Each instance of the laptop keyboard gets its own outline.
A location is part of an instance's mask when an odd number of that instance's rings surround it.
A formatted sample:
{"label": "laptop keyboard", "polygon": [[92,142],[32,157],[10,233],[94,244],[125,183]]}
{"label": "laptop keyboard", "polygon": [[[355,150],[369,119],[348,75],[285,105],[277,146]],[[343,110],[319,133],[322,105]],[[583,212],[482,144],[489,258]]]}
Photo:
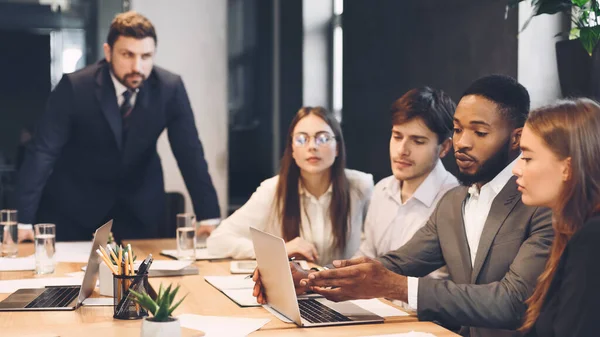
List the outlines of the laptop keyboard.
{"label": "laptop keyboard", "polygon": [[349,318],[330,308],[313,299],[306,300],[300,300],[298,301],[301,317],[312,323],[342,322],[351,321]]}
{"label": "laptop keyboard", "polygon": [[79,286],[75,286],[71,287],[53,287],[45,288],[47,289],[25,307],[27,308],[54,308],[65,307],[69,305],[79,294],[80,288]]}

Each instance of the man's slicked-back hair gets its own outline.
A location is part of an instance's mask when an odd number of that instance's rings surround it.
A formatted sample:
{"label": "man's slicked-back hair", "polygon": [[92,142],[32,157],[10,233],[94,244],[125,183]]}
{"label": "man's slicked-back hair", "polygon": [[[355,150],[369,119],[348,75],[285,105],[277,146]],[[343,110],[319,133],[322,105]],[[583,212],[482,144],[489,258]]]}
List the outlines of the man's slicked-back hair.
{"label": "man's slicked-back hair", "polygon": [[425,86],[425,87],[416,88],[409,91],[393,103],[390,109],[392,122],[392,125],[400,125],[416,118],[421,118],[425,125],[438,136],[438,143],[440,144],[451,136],[453,128],[453,118],[456,107],[456,105],[450,97],[442,91]]}
{"label": "man's slicked-back hair", "polygon": [[509,76],[503,75],[490,75],[481,78],[472,83],[463,94],[461,98],[470,95],[475,95],[483,97],[495,103],[499,108],[502,113],[515,128],[523,127],[528,115],[530,107],[530,97],[526,88],[515,79]]}
{"label": "man's slicked-back hair", "polygon": [[111,24],[109,30],[107,37],[107,43],[112,49],[119,36],[131,37],[137,39],[143,39],[149,37],[153,38],[156,45],[157,41],[157,37],[155,29],[152,23],[144,16],[134,11],[129,11],[116,15]]}

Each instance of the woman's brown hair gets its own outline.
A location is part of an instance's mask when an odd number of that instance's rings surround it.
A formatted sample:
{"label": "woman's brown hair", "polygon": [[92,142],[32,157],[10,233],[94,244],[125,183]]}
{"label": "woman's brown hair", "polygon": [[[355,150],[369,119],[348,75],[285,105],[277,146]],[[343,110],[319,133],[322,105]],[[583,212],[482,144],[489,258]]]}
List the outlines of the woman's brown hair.
{"label": "woman's brown hair", "polygon": [[570,175],[562,190],[556,205],[553,209],[553,226],[555,237],[547,264],[545,269],[538,279],[538,283],[533,294],[526,302],[528,306],[524,322],[519,331],[525,332],[531,329],[539,316],[562,254],[569,240],[575,232],[581,228],[587,219],[597,212],[600,204],[600,140],[600,105],[592,100],[584,98],[560,100],[555,104],[537,109],[530,113],[526,125],[535,135],[539,136],[560,161],[570,157]]}
{"label": "woman's brown hair", "polygon": [[332,114],[322,107],[303,107],[296,114],[289,127],[284,154],[281,160],[281,166],[279,174],[279,179],[276,190],[274,207],[282,228],[283,237],[286,242],[300,236],[301,209],[299,193],[300,169],[292,156],[292,140],[294,128],[301,119],[312,114],[324,120],[331,128],[334,134],[337,145],[338,154],[331,168],[332,196],[329,211],[331,222],[334,247],[342,251],[345,247],[349,233],[348,218],[350,214],[350,185],[345,173],[346,159],[345,145],[340,124]]}

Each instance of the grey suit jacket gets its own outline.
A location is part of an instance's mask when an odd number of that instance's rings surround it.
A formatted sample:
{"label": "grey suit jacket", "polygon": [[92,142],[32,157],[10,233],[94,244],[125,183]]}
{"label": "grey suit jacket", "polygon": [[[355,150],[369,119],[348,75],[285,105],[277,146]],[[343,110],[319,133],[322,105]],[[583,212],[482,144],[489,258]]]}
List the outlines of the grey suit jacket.
{"label": "grey suit jacket", "polygon": [[544,268],[553,238],[550,209],[530,207],[523,204],[515,182],[516,177],[512,177],[494,200],[482,232],[475,261],[472,265],[463,220],[463,204],[467,196],[467,188],[462,186],[451,190],[441,199],[429,220],[404,246],[379,258],[388,269],[405,276],[422,277],[446,264],[450,275],[449,281],[424,278],[419,280],[418,297],[418,316],[420,320],[435,321],[451,326],[461,326],[461,335],[474,337],[519,336],[513,330],[520,326],[526,307],[524,302],[532,293],[538,277]]}

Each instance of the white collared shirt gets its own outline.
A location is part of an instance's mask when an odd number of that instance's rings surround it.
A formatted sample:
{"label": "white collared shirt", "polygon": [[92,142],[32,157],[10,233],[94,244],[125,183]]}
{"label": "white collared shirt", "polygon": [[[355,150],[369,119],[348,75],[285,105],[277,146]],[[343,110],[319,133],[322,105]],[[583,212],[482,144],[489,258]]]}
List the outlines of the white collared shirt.
{"label": "white collared shirt", "polygon": [[[468,191],[469,194],[463,208],[463,217],[466,235],[470,251],[471,263],[474,263],[481,235],[493,202],[495,198],[513,176],[512,170],[520,156],[500,172],[495,178],[478,189],[475,184],[470,187]],[[412,310],[417,310],[418,302],[418,278],[408,277],[408,295],[409,305]]]}
{"label": "white collared shirt", "polygon": [[[124,101],[123,93],[127,91],[128,90],[130,90],[118,80],[110,70],[110,72],[111,78],[115,89],[115,93],[117,98],[117,103],[120,108],[123,103]],[[134,107],[139,89],[134,89],[132,95],[130,99],[131,106]]]}
{"label": "white collared shirt", "polygon": [[426,223],[441,197],[449,190],[458,185],[457,179],[443,167],[442,161],[438,160],[434,168],[418,187],[409,199],[402,203],[400,182],[393,175],[382,180],[375,186],[364,226],[364,232],[365,238],[356,256],[366,256],[372,258],[379,257],[390,251],[398,249],[411,239],[416,232]]}
{"label": "white collared shirt", "polygon": [[[362,230],[362,226],[373,188],[373,175],[358,171],[345,169],[350,185],[351,213],[349,217],[350,234],[344,252],[339,252],[333,245],[332,228],[329,213],[332,192],[331,187],[318,199],[302,188],[299,191],[301,204],[300,215],[301,213],[300,237],[314,244],[319,254],[318,264],[323,265],[331,263],[335,259],[346,259],[352,257],[360,245]],[[249,229],[251,226],[278,236],[282,236],[281,224],[274,212],[275,194],[279,176],[275,176],[262,182],[258,188],[246,203],[228,218],[222,221],[220,226],[207,238],[207,247],[210,254],[231,257],[235,259],[246,259],[255,257]]]}

